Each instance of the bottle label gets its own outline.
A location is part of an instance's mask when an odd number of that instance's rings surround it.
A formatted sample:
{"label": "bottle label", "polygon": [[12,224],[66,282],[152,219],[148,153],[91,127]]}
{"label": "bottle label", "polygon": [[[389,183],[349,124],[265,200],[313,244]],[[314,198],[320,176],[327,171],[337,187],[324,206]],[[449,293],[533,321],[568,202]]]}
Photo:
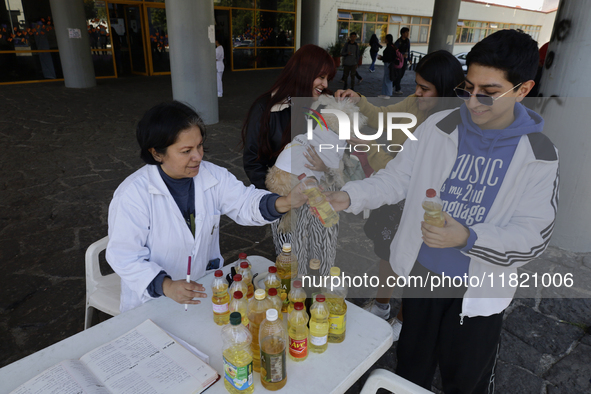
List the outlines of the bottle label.
{"label": "bottle label", "polygon": [[229,303],[224,303],[226,304],[213,304],[213,312],[217,314],[223,314],[229,311]]}
{"label": "bottle label", "polygon": [[308,343],[307,338],[297,340],[290,337],[289,340],[289,351],[291,356],[295,358],[305,358],[308,354]]}
{"label": "bottle label", "polygon": [[332,315],[332,313],[329,317],[329,333],[332,334],[342,334],[345,332],[346,328],[346,314],[344,315]]}
{"label": "bottle label", "polygon": [[284,347],[280,353],[270,354],[265,352],[261,349],[260,353],[261,355],[261,372],[260,370],[261,377],[265,382],[270,383],[274,383],[282,381],[286,376],[286,353]]}
{"label": "bottle label", "polygon": [[253,362],[241,367],[237,367],[229,361],[225,357],[223,358],[224,366],[224,371],[225,379],[235,388],[240,391],[246,390],[253,385]]}
{"label": "bottle label", "polygon": [[318,337],[311,335],[310,336],[310,341],[313,345],[318,346],[322,346],[327,343],[328,335],[322,336],[323,337]]}

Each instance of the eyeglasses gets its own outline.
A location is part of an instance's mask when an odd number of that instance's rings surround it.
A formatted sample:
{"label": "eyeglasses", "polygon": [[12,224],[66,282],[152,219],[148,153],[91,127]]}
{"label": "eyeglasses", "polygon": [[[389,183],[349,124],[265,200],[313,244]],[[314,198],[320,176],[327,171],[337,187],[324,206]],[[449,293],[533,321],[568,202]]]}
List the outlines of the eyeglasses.
{"label": "eyeglasses", "polygon": [[462,82],[461,84],[457,86],[454,90],[458,98],[467,101],[473,96],[475,96],[478,102],[486,106],[492,106],[494,103],[494,101],[504,96],[508,93],[512,91],[516,88],[522,85],[522,82],[516,85],[504,93],[497,97],[493,97],[489,95],[483,94],[473,94],[466,90],[458,87],[466,82]]}

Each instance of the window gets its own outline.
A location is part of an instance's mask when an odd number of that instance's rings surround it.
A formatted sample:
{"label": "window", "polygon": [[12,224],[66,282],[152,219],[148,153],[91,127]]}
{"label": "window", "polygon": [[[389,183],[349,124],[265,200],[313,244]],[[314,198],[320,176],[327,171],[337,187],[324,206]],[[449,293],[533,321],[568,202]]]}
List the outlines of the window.
{"label": "window", "polygon": [[376,34],[382,43],[385,42],[385,38],[386,34],[392,34],[395,40],[400,36],[400,28],[407,26],[410,30],[410,40],[414,43],[427,43],[429,37],[431,18],[418,16],[396,15],[354,11],[338,10],[337,33],[337,41],[344,43],[347,39],[349,34],[353,31],[357,33],[359,42],[368,44],[372,34]]}
{"label": "window", "polygon": [[541,26],[525,25],[490,22],[474,21],[460,20],[457,24],[458,26],[456,30],[456,43],[477,43],[489,35],[497,31],[505,29],[520,29],[532,36],[533,39],[537,41],[538,39]]}

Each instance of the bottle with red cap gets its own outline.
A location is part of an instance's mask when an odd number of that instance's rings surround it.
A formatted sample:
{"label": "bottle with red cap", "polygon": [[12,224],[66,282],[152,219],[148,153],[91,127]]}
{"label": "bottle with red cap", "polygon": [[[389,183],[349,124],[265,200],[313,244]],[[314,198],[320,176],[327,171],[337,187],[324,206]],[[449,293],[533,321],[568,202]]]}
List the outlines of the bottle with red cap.
{"label": "bottle with red cap", "polygon": [[289,350],[290,359],[297,362],[304,361],[308,355],[308,336],[309,332],[307,326],[309,319],[308,315],[302,302],[296,302],[288,317]]}
{"label": "bottle with red cap", "polygon": [[424,218],[425,223],[438,227],[444,227],[445,221],[442,211],[443,204],[441,200],[434,189],[428,189],[426,192],[426,197],[423,202],[422,206],[425,211]]}
{"label": "bottle with red cap", "polygon": [[233,298],[233,295],[235,291],[241,291],[243,295],[248,293],[248,289],[247,285],[242,279],[242,275],[238,274],[235,274],[233,278],[233,282],[230,287],[228,292],[229,292],[230,297]]}
{"label": "bottle with red cap", "polygon": [[316,353],[323,353],[327,348],[328,344],[329,322],[328,318],[330,314],[328,307],[325,302],[325,296],[322,294],[318,294],[315,299],[311,309],[311,314],[309,326],[310,330],[309,342],[308,346],[310,351]]}
{"label": "bottle with red cap", "polygon": [[241,291],[237,290],[234,293],[229,305],[229,310],[230,314],[233,312],[239,312],[241,315],[241,321],[244,326],[248,328],[249,327],[248,310],[248,303],[246,297],[244,297]]}
{"label": "bottle with red cap", "polygon": [[267,297],[271,302],[274,308],[278,311],[278,315],[281,320],[283,319],[283,313],[281,312],[283,304],[282,300],[278,294],[278,292],[276,288],[270,288],[267,294]]}
{"label": "bottle with red cap", "polygon": [[253,276],[251,269],[249,265],[248,261],[242,261],[240,264],[240,269],[239,267],[238,273],[242,275],[242,279],[245,283],[247,286],[248,290],[246,296],[247,299],[251,299],[254,295]]}
{"label": "bottle with red cap", "polygon": [[228,292],[228,283],[224,277],[222,270],[216,270],[214,274],[214,279],[212,283],[212,292],[213,316],[214,322],[218,325],[224,325],[229,323],[229,302],[230,300]]}
{"label": "bottle with red cap", "polygon": [[293,282],[291,289],[288,295],[289,303],[287,313],[289,314],[293,311],[295,303],[300,302],[305,303],[307,296],[305,291],[302,287],[302,281],[298,279]]}
{"label": "bottle with red cap", "polygon": [[277,267],[271,265],[268,269],[268,273],[264,281],[265,289],[268,294],[270,288],[274,288],[276,289],[280,288],[281,284],[281,280],[280,280],[278,275],[277,274]]}
{"label": "bottle with red cap", "polygon": [[327,200],[325,195],[320,191],[317,180],[313,177],[307,177],[304,173],[297,177],[302,185],[302,192],[308,196],[308,203],[313,214],[320,220],[324,227],[331,227],[339,222],[339,216]]}
{"label": "bottle with red cap", "polygon": [[239,253],[238,259],[234,267],[238,273],[241,263],[245,261],[249,263],[249,268],[252,268],[252,266],[250,263],[250,262],[247,257],[247,254],[243,252]]}

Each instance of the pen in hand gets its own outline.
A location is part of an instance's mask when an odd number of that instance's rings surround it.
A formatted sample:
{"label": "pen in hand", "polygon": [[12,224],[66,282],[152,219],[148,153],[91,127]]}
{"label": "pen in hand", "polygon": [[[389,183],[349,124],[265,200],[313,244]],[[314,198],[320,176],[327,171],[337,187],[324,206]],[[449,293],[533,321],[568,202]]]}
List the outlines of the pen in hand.
{"label": "pen in hand", "polygon": [[[191,256],[189,256],[188,259],[188,264],[187,271],[186,282],[189,283],[190,283],[190,279],[191,265]],[[189,310],[188,309],[188,304],[185,304],[185,311]]]}

